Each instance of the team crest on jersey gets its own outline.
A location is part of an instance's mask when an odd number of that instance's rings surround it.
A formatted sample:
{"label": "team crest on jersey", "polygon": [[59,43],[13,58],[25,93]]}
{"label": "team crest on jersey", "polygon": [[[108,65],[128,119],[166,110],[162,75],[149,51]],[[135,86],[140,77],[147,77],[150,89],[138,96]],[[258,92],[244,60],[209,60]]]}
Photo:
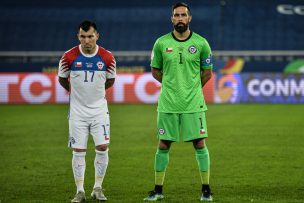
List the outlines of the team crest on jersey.
{"label": "team crest on jersey", "polygon": [[192,45],[192,47],[191,45],[188,49],[189,53],[194,54],[197,52],[197,48],[196,47]]}
{"label": "team crest on jersey", "polygon": [[159,134],[162,135],[164,135],[165,134],[165,130],[162,128],[159,129]]}
{"label": "team crest on jersey", "polygon": [[99,70],[102,70],[104,66],[104,63],[102,61],[98,61],[97,64],[96,64]]}

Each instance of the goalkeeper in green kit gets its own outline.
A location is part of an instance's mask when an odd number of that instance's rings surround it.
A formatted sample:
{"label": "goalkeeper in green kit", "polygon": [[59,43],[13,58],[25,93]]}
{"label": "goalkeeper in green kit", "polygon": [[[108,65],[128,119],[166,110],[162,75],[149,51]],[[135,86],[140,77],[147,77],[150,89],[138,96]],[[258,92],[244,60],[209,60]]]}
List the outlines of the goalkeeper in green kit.
{"label": "goalkeeper in green kit", "polygon": [[169,161],[169,150],[173,142],[179,142],[180,138],[186,142],[192,142],[195,150],[195,156],[197,161],[202,183],[202,188],[201,201],[213,201],[209,184],[210,163],[209,154],[205,141],[208,136],[205,114],[207,107],[205,103],[202,88],[212,76],[212,69],[211,50],[206,39],[189,30],[189,24],[192,18],[189,6],[184,3],[178,3],[172,6],[172,14],[171,18],[174,28],[173,32],[167,34],[157,39],[154,45],[151,58],[152,76],[162,84],[158,105],[157,128],[158,132],[159,144],[155,156],[155,189],[143,200],[148,201],[156,201],[164,198],[163,191],[163,185],[166,171]]}

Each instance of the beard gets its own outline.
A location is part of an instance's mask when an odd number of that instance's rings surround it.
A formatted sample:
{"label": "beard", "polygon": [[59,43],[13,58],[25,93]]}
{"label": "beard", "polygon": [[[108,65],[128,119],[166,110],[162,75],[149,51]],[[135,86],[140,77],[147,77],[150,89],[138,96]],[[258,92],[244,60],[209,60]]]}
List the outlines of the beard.
{"label": "beard", "polygon": [[185,32],[189,27],[189,24],[185,24],[181,22],[177,23],[175,26],[174,24],[174,29],[179,33],[181,34]]}

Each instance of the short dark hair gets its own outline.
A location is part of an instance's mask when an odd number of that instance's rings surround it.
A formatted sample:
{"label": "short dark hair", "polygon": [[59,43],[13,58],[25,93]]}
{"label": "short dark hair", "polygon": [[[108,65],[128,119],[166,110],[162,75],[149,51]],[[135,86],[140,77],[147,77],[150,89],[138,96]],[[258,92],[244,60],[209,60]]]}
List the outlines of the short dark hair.
{"label": "short dark hair", "polygon": [[78,29],[79,30],[80,28],[86,32],[91,28],[89,27],[93,27],[97,33],[97,27],[95,23],[91,21],[87,20],[86,20],[82,22],[81,22]]}
{"label": "short dark hair", "polygon": [[188,14],[191,15],[190,11],[190,7],[185,3],[183,2],[179,2],[175,4],[172,6],[172,15],[174,13],[174,9],[176,9],[178,7],[186,7],[188,10]]}

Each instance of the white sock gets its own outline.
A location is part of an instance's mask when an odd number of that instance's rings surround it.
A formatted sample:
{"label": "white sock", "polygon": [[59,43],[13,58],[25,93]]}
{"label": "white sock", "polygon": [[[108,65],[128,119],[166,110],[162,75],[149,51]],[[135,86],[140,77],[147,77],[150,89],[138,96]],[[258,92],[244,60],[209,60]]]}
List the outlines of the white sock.
{"label": "white sock", "polygon": [[94,160],[95,172],[95,181],[94,188],[100,187],[101,189],[104,177],[106,173],[107,168],[109,160],[108,155],[108,148],[106,151],[102,151],[94,150],[96,151],[95,162]]}
{"label": "white sock", "polygon": [[85,158],[86,152],[77,152],[73,151],[72,166],[74,177],[75,183],[77,187],[77,193],[80,191],[84,192],[84,177],[86,165]]}

